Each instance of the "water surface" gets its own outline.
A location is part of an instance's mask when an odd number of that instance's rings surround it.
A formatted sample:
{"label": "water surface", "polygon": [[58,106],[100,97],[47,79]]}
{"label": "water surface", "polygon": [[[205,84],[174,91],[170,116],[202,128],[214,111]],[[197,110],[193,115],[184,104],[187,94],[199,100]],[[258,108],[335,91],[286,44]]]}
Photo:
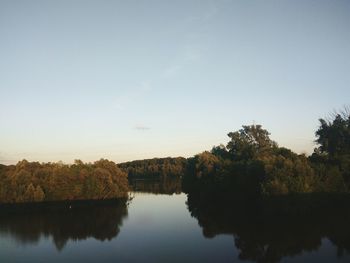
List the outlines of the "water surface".
{"label": "water surface", "polygon": [[[282,222],[280,226],[266,223],[260,224],[250,220],[236,220],[231,217],[225,217],[225,210],[219,213],[204,209],[192,203],[188,204],[187,196],[183,193],[170,195],[136,192],[132,201],[127,204],[106,205],[90,208],[75,208],[67,212],[22,213],[0,216],[0,262],[350,262],[348,231],[337,230],[337,222],[320,222],[316,228],[310,221],[300,225],[300,231],[296,231],[300,223]],[[323,224],[329,224],[323,227],[331,231],[322,232]],[[303,231],[306,226],[309,231]]]}

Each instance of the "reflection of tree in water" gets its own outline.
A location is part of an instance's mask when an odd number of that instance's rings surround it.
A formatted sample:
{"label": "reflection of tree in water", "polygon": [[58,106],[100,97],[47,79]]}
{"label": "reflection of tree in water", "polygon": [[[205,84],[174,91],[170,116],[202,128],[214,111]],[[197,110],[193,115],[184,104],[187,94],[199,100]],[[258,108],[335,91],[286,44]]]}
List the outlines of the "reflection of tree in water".
{"label": "reflection of tree in water", "polygon": [[27,212],[29,211],[21,212],[2,213],[0,217],[0,233],[10,235],[18,242],[25,244],[38,243],[41,236],[52,237],[54,243],[58,250],[62,250],[69,240],[75,241],[82,240],[92,237],[100,241],[109,240],[118,236],[123,219],[127,216],[127,205],[125,201],[117,201],[112,204],[106,204],[76,207],[72,209],[65,208],[50,210]]}
{"label": "reflection of tree in water", "polygon": [[[283,257],[290,256],[294,256],[300,254],[304,251],[315,251],[319,249],[323,238],[327,238],[338,248],[338,257],[341,257],[345,252],[350,254],[350,212],[347,208],[350,200],[338,200],[337,205],[330,201],[323,198],[317,198],[314,200],[308,197],[295,198],[292,202],[287,197],[283,200],[270,200],[260,204],[243,202],[231,203],[216,202],[207,198],[189,195],[187,203],[189,211],[193,217],[197,218],[199,224],[203,230],[203,235],[208,238],[212,238],[217,235],[222,234],[232,234],[234,237],[235,247],[240,251],[239,258],[243,260],[252,260],[256,262],[279,262]],[[312,205],[316,203],[317,207]]]}
{"label": "reflection of tree in water", "polygon": [[152,179],[148,178],[136,178],[129,181],[129,182],[131,186],[134,191],[145,192],[149,192],[155,194],[168,194],[170,195],[175,194],[179,194],[183,191],[182,190],[181,184],[182,185],[181,177],[166,177],[164,178],[156,178]]}

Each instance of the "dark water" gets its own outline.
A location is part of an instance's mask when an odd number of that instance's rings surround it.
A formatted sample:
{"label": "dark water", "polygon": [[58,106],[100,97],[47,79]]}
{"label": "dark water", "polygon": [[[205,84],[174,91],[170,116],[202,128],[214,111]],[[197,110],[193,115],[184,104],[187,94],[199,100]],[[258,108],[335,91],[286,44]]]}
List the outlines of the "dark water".
{"label": "dark water", "polygon": [[133,194],[134,198],[127,204],[104,205],[90,208],[78,208],[67,211],[31,212],[12,214],[1,214],[0,223],[0,262],[350,262],[349,249],[350,245],[350,220],[345,216],[341,216],[319,219],[310,217],[306,219],[298,217],[288,219],[278,216],[262,220],[251,214],[235,216],[233,207],[210,209],[207,204],[188,199],[185,194],[167,194],[139,192]]}

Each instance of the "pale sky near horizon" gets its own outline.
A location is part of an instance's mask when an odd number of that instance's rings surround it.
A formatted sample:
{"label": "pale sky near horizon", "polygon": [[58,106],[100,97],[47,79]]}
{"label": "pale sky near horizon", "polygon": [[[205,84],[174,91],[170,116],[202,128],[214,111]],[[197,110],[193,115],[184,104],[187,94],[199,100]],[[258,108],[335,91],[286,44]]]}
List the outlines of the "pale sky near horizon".
{"label": "pale sky near horizon", "polygon": [[350,103],[350,1],[285,1],[281,0],[269,1],[90,1],[32,1],[0,0],[0,163],[11,164],[24,158],[31,161],[63,161],[71,164],[75,158],[90,162],[104,157],[117,162],[155,157],[178,156],[188,157],[228,141],[227,132],[238,130],[244,124],[260,124],[271,133],[271,138],[280,144],[297,152],[311,153],[314,147],[314,133],[318,126],[318,119]]}

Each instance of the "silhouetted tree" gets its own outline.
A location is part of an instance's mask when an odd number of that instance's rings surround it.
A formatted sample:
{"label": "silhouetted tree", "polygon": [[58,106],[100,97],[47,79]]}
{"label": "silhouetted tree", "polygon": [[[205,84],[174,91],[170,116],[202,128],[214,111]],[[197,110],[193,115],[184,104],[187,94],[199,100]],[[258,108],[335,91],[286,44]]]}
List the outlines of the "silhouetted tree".
{"label": "silhouetted tree", "polygon": [[348,108],[346,108],[342,111],[333,113],[329,119],[320,119],[320,125],[316,133],[316,143],[318,143],[319,147],[315,149],[311,157],[309,158],[320,179],[323,183],[323,186],[326,191],[347,191],[350,186],[350,112]]}
{"label": "silhouetted tree", "polygon": [[326,153],[332,158],[337,158],[341,156],[350,154],[350,110],[346,109],[338,113],[333,114],[333,118],[328,120],[320,119],[320,125],[316,133],[316,141],[319,145],[319,149],[321,153]]}
{"label": "silhouetted tree", "polygon": [[238,131],[229,133],[230,140],[226,147],[232,156],[233,160],[247,160],[256,158],[261,155],[265,154],[271,150],[272,148],[277,146],[277,144],[269,138],[270,133],[264,129],[263,130],[261,125],[251,125],[247,126],[243,126],[243,128]]}

